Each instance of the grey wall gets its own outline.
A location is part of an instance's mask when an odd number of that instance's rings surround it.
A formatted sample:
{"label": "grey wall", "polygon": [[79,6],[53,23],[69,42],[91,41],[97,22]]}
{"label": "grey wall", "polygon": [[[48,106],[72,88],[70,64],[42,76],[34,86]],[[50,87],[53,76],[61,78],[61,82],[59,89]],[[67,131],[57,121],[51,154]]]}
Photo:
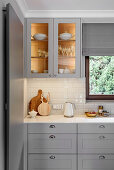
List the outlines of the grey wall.
{"label": "grey wall", "polygon": [[4,119],[3,104],[3,79],[4,75],[3,70],[3,56],[4,58],[3,49],[3,14],[2,9],[5,5],[6,4],[10,2],[12,5],[16,10],[19,17],[22,22],[24,22],[24,18],[22,13],[21,12],[19,8],[15,2],[11,0],[0,0],[0,170],[4,170]]}

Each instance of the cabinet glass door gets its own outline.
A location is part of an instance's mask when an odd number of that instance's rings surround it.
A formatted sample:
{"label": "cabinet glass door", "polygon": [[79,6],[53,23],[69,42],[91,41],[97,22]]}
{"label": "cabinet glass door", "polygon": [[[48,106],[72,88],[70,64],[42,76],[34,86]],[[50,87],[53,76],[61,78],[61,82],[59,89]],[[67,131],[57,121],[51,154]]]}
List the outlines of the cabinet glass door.
{"label": "cabinet glass door", "polygon": [[48,23],[32,23],[31,26],[31,73],[48,73]]}
{"label": "cabinet glass door", "polygon": [[29,29],[30,27],[29,33],[30,43],[28,51],[29,51],[29,60],[30,64],[29,67],[29,71],[31,76],[29,77],[46,77],[51,76],[52,71],[51,68],[52,67],[51,64],[52,61],[53,47],[50,51],[51,44],[53,40],[53,33],[52,31],[53,27],[52,20],[45,19],[45,20],[36,19],[31,19],[27,22],[29,22]]}
{"label": "cabinet glass door", "polygon": [[57,74],[59,78],[60,77],[78,77],[80,73],[80,23],[78,19],[55,19],[55,37],[54,37],[56,42],[55,43],[56,47],[55,48],[55,74]]}

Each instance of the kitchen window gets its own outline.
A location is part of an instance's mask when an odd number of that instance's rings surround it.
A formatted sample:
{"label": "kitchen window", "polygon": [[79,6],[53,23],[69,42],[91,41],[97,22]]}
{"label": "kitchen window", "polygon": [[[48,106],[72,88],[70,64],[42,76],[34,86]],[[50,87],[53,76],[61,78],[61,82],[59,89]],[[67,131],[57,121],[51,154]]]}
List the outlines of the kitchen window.
{"label": "kitchen window", "polygon": [[86,75],[86,99],[89,100],[114,100],[114,56],[86,56]]}

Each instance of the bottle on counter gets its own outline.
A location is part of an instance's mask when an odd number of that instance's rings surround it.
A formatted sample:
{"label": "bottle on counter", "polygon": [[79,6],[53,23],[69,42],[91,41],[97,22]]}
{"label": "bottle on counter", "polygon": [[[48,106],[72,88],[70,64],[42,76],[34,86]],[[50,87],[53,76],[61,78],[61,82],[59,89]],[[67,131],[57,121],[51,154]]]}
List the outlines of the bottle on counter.
{"label": "bottle on counter", "polygon": [[99,116],[102,116],[103,112],[103,106],[99,106],[98,108],[98,112]]}

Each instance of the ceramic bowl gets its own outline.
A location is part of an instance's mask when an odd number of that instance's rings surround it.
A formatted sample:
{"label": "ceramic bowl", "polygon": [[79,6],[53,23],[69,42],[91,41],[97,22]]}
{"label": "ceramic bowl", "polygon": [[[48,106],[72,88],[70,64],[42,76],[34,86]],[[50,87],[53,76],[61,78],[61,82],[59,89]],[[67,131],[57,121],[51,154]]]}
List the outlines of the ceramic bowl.
{"label": "ceramic bowl", "polygon": [[37,70],[33,70],[30,72],[34,73],[38,73],[38,71]]}
{"label": "ceramic bowl", "polygon": [[91,113],[93,112],[85,112],[86,116],[89,117],[96,117],[97,116],[97,112]]}
{"label": "ceramic bowl", "polygon": [[40,34],[35,34],[34,37],[36,40],[44,40],[48,37],[47,36],[46,34],[42,34],[38,33]]}
{"label": "ceramic bowl", "polygon": [[29,112],[30,116],[33,118],[35,118],[37,114],[37,112],[33,110],[34,111]]}
{"label": "ceramic bowl", "polygon": [[60,34],[60,39],[63,40],[68,40],[72,38],[72,34],[68,33],[64,33]]}

